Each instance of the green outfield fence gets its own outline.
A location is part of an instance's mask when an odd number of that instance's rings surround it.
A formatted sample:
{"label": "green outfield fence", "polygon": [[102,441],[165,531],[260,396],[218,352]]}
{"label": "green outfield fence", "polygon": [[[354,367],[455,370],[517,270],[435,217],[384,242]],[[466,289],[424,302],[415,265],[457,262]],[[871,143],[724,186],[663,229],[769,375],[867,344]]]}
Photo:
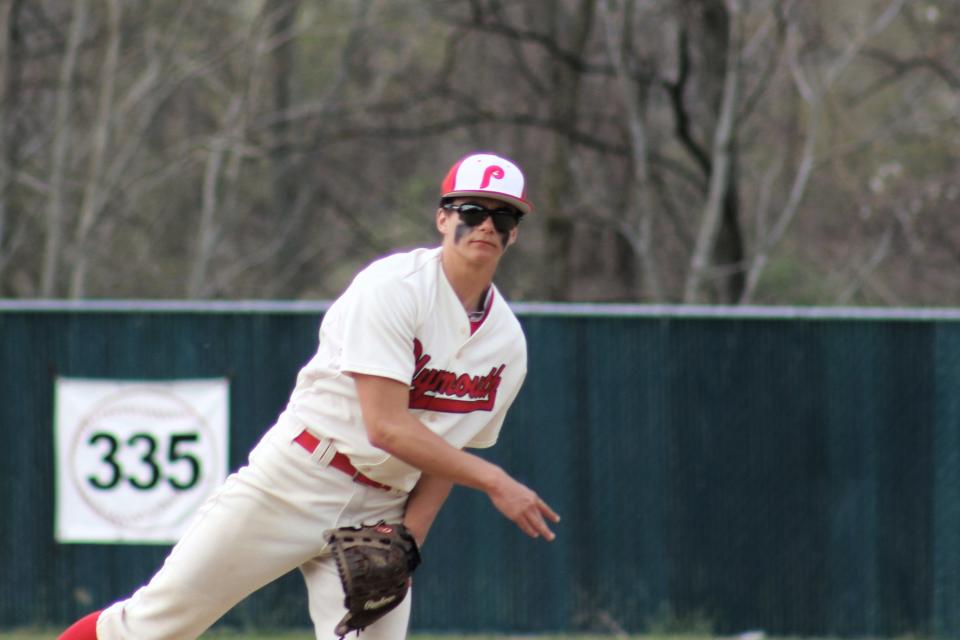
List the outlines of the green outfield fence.
{"label": "green outfield fence", "polygon": [[[484,496],[457,488],[430,535],[416,583],[414,630],[529,633],[663,629],[696,626],[724,634],[760,628],[769,634],[855,636],[960,635],[960,312],[932,311],[528,305],[515,305],[529,342],[530,373],[496,447],[485,453],[537,489],[564,516],[553,545],[527,539],[496,513]],[[313,353],[323,304],[216,303],[0,303],[0,430],[0,628],[56,626],[128,593],[151,575],[167,552],[167,546],[60,545],[53,542],[53,381],[56,376],[132,379],[228,377],[231,383],[231,467],[235,469],[284,405],[298,369]],[[300,576],[292,574],[259,592],[231,612],[221,624],[249,628],[303,627],[308,624]]]}

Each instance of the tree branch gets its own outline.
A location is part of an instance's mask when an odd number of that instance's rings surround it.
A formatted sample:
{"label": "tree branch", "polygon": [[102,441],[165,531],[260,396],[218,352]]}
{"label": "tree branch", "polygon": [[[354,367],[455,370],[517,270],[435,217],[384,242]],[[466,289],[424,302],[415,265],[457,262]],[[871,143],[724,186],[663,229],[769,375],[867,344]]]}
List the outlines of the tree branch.
{"label": "tree branch", "polygon": [[686,107],[684,94],[690,74],[690,58],[687,28],[681,27],[679,31],[677,44],[678,62],[677,77],[675,81],[664,80],[661,85],[666,89],[672,108],[672,113],[674,117],[674,132],[681,144],[688,152],[705,177],[709,177],[711,173],[710,159],[704,148],[694,138],[691,126],[691,117]]}

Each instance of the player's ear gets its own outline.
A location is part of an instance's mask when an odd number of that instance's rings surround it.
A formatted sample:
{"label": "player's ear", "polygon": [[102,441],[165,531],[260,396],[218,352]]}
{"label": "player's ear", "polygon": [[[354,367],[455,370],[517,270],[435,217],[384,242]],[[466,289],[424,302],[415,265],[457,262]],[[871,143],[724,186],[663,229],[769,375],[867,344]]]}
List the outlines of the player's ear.
{"label": "player's ear", "polygon": [[513,244],[517,241],[519,230],[519,226],[510,230],[507,241],[507,247]]}
{"label": "player's ear", "polygon": [[445,233],[446,221],[448,217],[446,211],[442,207],[438,207],[436,215],[436,225],[437,229],[441,234]]}

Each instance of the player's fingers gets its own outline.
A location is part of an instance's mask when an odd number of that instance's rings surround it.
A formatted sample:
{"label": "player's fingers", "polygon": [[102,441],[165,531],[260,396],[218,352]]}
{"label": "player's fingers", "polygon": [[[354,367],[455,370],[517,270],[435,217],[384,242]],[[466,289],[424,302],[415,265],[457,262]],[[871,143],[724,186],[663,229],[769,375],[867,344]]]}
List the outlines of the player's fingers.
{"label": "player's fingers", "polygon": [[553,522],[557,524],[560,520],[560,516],[546,503],[541,499],[538,498],[538,507],[541,513]]}
{"label": "player's fingers", "polygon": [[540,518],[536,528],[538,532],[542,537],[548,541],[553,541],[556,537],[552,530],[548,527],[545,521],[541,518]]}
{"label": "player's fingers", "polygon": [[528,522],[526,518],[520,517],[514,521],[517,525],[523,532],[529,536],[535,538],[539,536],[535,528]]}
{"label": "player's fingers", "polygon": [[544,527],[544,533],[542,533],[542,536],[546,541],[551,542],[555,540],[556,536],[548,527]]}
{"label": "player's fingers", "polygon": [[554,540],[556,536],[549,527],[539,511],[535,511],[529,515],[531,525],[537,534],[533,537],[542,537],[549,541]]}

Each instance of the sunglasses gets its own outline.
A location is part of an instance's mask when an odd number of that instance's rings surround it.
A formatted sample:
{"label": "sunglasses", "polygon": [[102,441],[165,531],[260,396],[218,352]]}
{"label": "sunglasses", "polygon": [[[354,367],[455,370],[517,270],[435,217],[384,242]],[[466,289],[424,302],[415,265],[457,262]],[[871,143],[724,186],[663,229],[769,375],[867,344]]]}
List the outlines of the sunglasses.
{"label": "sunglasses", "polygon": [[480,225],[486,218],[490,217],[496,230],[501,233],[510,231],[519,225],[521,214],[513,209],[489,209],[480,205],[468,203],[458,205],[446,203],[441,206],[445,209],[457,211],[461,219],[467,226],[472,227]]}

